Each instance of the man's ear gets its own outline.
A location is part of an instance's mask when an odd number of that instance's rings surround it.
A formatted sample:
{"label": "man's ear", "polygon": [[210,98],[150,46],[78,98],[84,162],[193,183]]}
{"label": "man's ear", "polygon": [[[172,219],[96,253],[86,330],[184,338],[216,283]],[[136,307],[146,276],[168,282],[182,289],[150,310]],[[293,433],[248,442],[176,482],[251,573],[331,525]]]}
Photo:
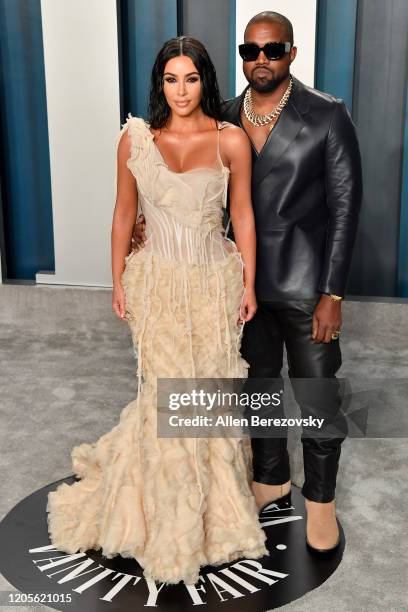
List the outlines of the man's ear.
{"label": "man's ear", "polygon": [[290,55],[290,63],[291,63],[295,60],[297,53],[297,48],[298,47],[294,46],[291,48]]}

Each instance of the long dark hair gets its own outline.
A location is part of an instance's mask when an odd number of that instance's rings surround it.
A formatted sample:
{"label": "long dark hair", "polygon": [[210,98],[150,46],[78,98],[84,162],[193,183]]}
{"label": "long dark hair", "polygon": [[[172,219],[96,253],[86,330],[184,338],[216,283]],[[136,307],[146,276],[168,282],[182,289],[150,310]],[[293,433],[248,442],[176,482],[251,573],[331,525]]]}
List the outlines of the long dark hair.
{"label": "long dark hair", "polygon": [[148,119],[150,125],[154,130],[165,126],[170,116],[171,111],[163,92],[163,75],[166,64],[170,59],[182,55],[190,57],[199,73],[202,84],[201,97],[201,108],[206,115],[217,120],[221,118],[221,106],[222,102],[217,81],[215,69],[206,49],[200,41],[188,36],[181,36],[168,40],[159,51],[152,69],[150,91]]}

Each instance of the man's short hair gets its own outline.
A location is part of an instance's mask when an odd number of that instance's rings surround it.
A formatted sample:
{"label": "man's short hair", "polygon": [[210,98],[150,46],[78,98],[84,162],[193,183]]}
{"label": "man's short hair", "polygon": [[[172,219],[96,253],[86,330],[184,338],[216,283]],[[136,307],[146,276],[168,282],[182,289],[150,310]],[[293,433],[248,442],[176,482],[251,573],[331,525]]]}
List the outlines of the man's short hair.
{"label": "man's short hair", "polygon": [[281,25],[285,28],[285,33],[287,37],[287,41],[291,42],[292,46],[294,41],[293,28],[291,21],[286,17],[279,13],[271,11],[264,11],[253,16],[245,27],[244,37],[249,27],[255,24],[262,23],[277,23]]}

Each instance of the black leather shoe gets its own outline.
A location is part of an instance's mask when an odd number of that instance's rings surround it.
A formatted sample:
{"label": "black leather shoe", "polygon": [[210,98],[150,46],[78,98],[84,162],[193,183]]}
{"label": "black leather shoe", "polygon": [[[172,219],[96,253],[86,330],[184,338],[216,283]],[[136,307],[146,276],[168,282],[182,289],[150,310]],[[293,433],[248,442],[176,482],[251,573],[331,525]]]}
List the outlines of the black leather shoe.
{"label": "black leather shoe", "polygon": [[291,500],[291,491],[288,491],[290,492],[274,500],[269,501],[262,505],[258,512],[259,516],[262,512],[264,512],[268,506],[272,506],[276,504],[279,508],[283,510],[286,509],[292,505]]}
{"label": "black leather shoe", "polygon": [[316,548],[311,545],[308,540],[307,535],[306,536],[305,540],[307,549],[314,554],[321,555],[323,555],[328,554],[333,552],[339,547],[341,539],[339,520],[336,517],[337,526],[338,524],[339,534],[338,539],[336,543],[333,547],[326,549],[322,549]]}

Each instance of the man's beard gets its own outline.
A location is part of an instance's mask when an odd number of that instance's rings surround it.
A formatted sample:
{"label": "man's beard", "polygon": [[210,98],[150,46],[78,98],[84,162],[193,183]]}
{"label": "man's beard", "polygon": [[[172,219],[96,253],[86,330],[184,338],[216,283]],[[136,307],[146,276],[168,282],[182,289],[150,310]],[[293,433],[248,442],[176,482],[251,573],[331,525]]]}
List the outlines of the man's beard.
{"label": "man's beard", "polygon": [[261,84],[259,81],[256,81],[249,76],[245,75],[249,84],[253,90],[259,93],[270,93],[276,90],[280,86],[283,81],[288,78],[289,74],[289,70],[287,73],[279,76],[273,76],[269,79],[265,79]]}

